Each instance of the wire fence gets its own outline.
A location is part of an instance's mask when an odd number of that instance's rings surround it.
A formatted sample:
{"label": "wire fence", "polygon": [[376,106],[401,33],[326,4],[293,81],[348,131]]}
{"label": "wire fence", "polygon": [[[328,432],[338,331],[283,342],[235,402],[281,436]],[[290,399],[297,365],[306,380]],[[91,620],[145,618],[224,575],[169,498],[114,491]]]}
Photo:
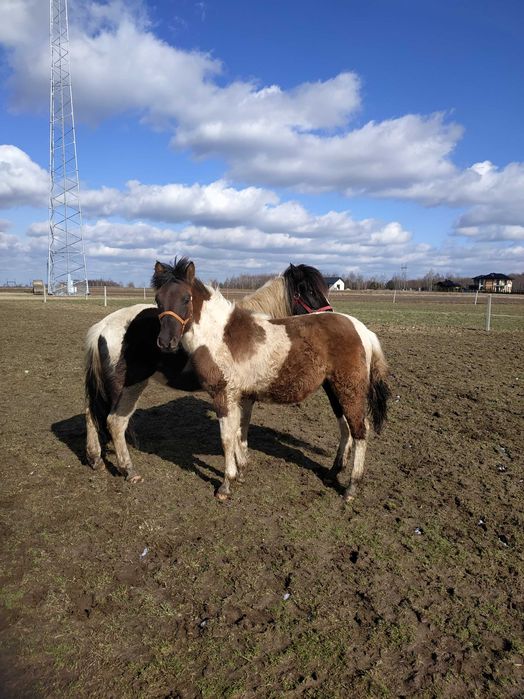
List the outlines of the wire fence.
{"label": "wire fence", "polygon": [[[454,326],[473,329],[496,330],[524,330],[524,295],[514,294],[503,294],[395,291],[346,291],[331,291],[329,298],[335,310],[355,316],[372,327],[376,322],[401,326],[417,326],[421,325]],[[45,294],[33,294],[30,289],[0,289],[0,300],[14,299],[54,304],[59,303],[82,304],[107,308],[108,312],[123,306],[141,303],[154,304],[154,290],[148,287],[128,288],[107,286],[109,287],[92,287],[88,296],[68,297],[49,296]],[[221,291],[230,301],[237,301],[253,291],[221,287]]]}

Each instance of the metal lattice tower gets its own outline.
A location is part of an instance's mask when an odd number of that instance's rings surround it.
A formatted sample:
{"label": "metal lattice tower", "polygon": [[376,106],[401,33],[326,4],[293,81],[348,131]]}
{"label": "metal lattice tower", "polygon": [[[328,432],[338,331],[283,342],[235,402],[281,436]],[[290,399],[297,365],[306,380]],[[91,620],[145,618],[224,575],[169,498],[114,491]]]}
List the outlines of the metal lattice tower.
{"label": "metal lattice tower", "polygon": [[50,95],[50,191],[49,216],[48,293],[58,295],[88,294],[88,287],[85,254],[82,232],[83,228],[79,194],[79,183],[70,66],[67,0],[50,0],[50,44],[51,66]]}
{"label": "metal lattice tower", "polygon": [[401,267],[402,289],[406,291],[407,281],[407,265],[405,264],[401,266]]}

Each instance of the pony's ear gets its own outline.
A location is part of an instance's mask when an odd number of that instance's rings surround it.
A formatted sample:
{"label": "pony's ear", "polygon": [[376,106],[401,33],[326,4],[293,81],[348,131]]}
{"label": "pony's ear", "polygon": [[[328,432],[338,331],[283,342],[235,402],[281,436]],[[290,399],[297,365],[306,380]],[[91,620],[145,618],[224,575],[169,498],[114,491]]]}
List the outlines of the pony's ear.
{"label": "pony's ear", "polygon": [[296,278],[297,272],[297,267],[291,263],[290,263],[288,268],[286,271],[289,276],[289,278],[293,280]]}
{"label": "pony's ear", "polygon": [[188,284],[192,284],[195,277],[195,267],[194,262],[190,261],[187,266],[185,272],[185,279]]}
{"label": "pony's ear", "polygon": [[154,273],[152,277],[151,282],[152,287],[159,290],[165,280],[167,273],[167,269],[163,264],[158,261],[157,260],[154,269]]}

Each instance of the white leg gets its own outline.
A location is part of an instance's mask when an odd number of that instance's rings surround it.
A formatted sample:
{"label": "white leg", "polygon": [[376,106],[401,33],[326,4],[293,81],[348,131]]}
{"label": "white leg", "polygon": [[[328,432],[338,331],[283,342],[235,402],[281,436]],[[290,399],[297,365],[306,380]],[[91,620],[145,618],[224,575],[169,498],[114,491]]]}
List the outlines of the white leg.
{"label": "white leg", "polygon": [[344,494],[344,499],[347,503],[354,499],[359,482],[363,476],[365,458],[367,443],[367,435],[369,431],[369,426],[366,418],[366,436],[362,439],[355,439],[352,454],[351,476],[349,485]]}
{"label": "white leg", "polygon": [[228,412],[227,416],[219,418],[220,430],[222,443],[225,459],[225,476],[223,481],[216,494],[217,498],[221,500],[226,500],[230,494],[230,482],[237,478],[237,470],[235,454],[235,450],[238,444],[238,436],[240,432],[241,411],[238,403],[228,403]]}
{"label": "white leg", "polygon": [[237,440],[235,448],[235,455],[238,471],[237,480],[240,482],[244,482],[244,469],[248,462],[248,432],[253,406],[253,400],[244,398],[241,402],[240,409],[241,409],[240,426],[239,432],[237,434]]}
{"label": "white leg", "polygon": [[132,483],[136,483],[143,480],[141,476],[135,472],[128,449],[125,437],[125,433],[130,419],[135,409],[138,399],[146,385],[148,381],[145,381],[123,389],[121,396],[118,403],[108,416],[107,420],[107,424],[115,449],[117,461],[117,469]]}

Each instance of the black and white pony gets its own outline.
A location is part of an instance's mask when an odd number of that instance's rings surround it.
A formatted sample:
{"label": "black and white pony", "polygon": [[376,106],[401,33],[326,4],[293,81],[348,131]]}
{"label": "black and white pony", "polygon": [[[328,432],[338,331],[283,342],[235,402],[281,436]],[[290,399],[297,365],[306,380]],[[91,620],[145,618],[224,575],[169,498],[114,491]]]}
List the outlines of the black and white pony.
{"label": "black and white pony", "polygon": [[[131,482],[138,482],[143,479],[134,469],[127,446],[125,433],[140,396],[151,378],[172,388],[188,391],[200,390],[201,386],[184,349],[180,348],[175,353],[163,353],[157,345],[157,339],[160,328],[159,311],[156,305],[138,304],[113,312],[90,328],[86,338],[86,360],[85,381],[86,403],[86,454],[88,463],[95,469],[104,467],[101,442],[112,440],[115,450],[118,470]],[[291,265],[284,272],[238,302],[239,307],[275,318],[332,310],[327,299],[328,290],[322,275],[316,268],[301,264],[297,266]]]}

